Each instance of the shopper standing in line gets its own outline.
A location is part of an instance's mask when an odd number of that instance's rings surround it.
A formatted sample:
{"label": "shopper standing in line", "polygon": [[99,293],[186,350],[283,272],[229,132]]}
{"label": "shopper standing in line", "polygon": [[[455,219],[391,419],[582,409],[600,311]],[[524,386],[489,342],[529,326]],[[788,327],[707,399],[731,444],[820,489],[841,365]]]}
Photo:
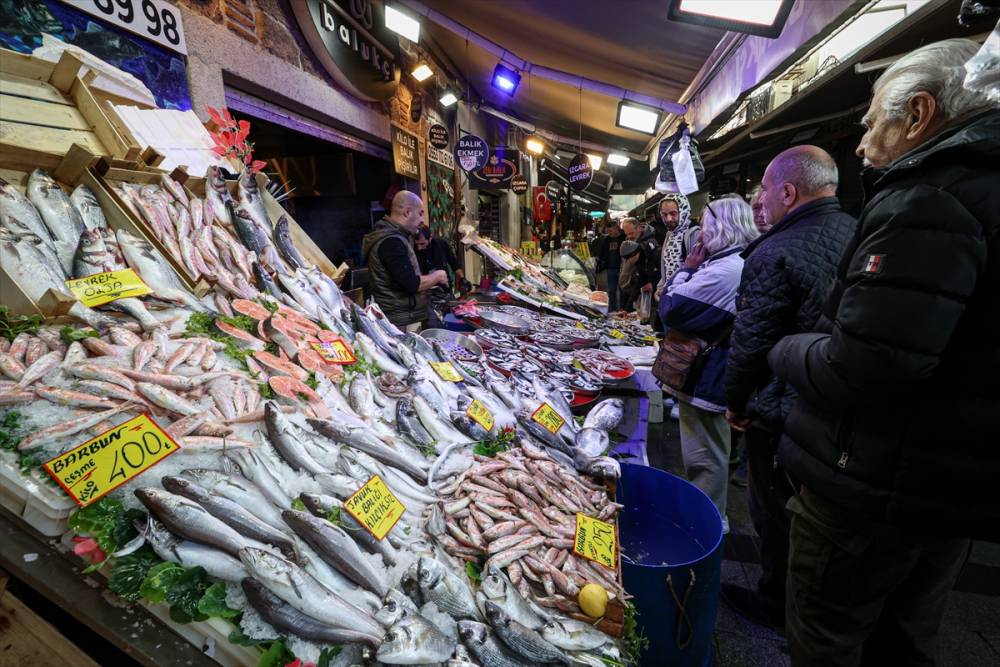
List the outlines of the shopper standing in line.
{"label": "shopper standing in line", "polygon": [[679,401],[680,435],[683,461],[688,478],[711,498],[722,516],[725,533],[729,525],[726,511],[731,432],[725,417],[724,373],[729,351],[728,332],[734,323],[737,291],[744,261],[740,254],[758,234],[749,204],[738,198],[723,198],[707,204],[702,217],[699,239],[677,272],[667,282],[659,301],[659,314],[667,330],[674,329],[706,341],[720,341],[707,356],[698,376],[691,379],[693,390],[690,394],[668,389]]}
{"label": "shopper standing in line", "polygon": [[620,306],[619,292],[618,288],[621,264],[620,245],[623,240],[623,234],[619,225],[609,219],[606,235],[601,238],[597,258],[597,272],[607,271],[607,283],[609,312],[616,312]]}
{"label": "shopper standing in line", "polygon": [[681,266],[688,252],[694,245],[700,230],[691,224],[691,206],[686,196],[678,193],[665,194],[658,207],[659,216],[666,229],[665,241],[663,242],[660,256],[661,270],[660,279],[655,290],[657,301],[666,283]]}
{"label": "shopper standing in line", "polygon": [[767,231],[743,251],[744,264],[736,304],[737,311],[725,377],[728,422],[744,434],[748,469],[748,504],[753,523],[760,540],[761,575],[755,591],[724,583],[721,595],[735,610],[761,625],[784,627],[785,593],[790,518],[784,506],[795,491],[775,459],[785,420],[795,400],[794,390],[771,373],[766,355],[783,336],[813,331],[841,257],[856,230],[857,221],[841,209],[836,193],[839,179],[836,164],[830,155],[818,147],[805,145],[787,149],[772,160],[765,172],[761,189],[754,197],[751,208],[756,204],[761,220],[755,215],[755,227]]}
{"label": "shopper standing in line", "polygon": [[928,45],[897,60],[876,81],[858,152],[866,166],[867,202],[815,332],[782,338],[768,356],[775,375],[793,386],[800,396],[786,423],[778,459],[803,488],[787,504],[792,513],[786,617],[790,654],[794,665],[934,665],[945,604],[974,538],[1000,542],[1000,445],[1000,186],[1000,111],[981,94],[964,89],[965,64],[980,48],[973,40],[953,39]]}
{"label": "shopper standing in line", "polygon": [[[640,300],[643,294],[649,294],[651,305],[653,292],[660,279],[660,247],[657,243],[654,230],[648,225],[644,225],[634,218],[625,218],[622,223],[622,229],[627,239],[633,241],[637,244],[639,253],[637,262],[638,294],[636,298]],[[654,320],[651,306],[649,315],[650,321]]]}

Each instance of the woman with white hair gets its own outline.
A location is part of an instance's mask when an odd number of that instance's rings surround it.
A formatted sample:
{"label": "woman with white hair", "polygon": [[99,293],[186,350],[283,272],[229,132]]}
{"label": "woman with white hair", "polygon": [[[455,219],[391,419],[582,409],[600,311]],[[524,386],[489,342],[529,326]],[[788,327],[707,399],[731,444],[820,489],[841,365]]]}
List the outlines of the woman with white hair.
{"label": "woman with white hair", "polygon": [[708,203],[703,212],[700,235],[681,267],[667,282],[660,296],[659,313],[667,331],[674,330],[715,344],[705,357],[704,362],[687,380],[683,391],[666,388],[680,403],[680,430],[683,460],[687,477],[711,498],[722,516],[724,531],[728,532],[726,509],[729,458],[731,446],[730,429],[724,415],[726,403],[724,373],[729,351],[728,339],[735,318],[736,300],[743,264],[740,253],[759,233],[755,227],[751,207],[740,198],[728,197]]}

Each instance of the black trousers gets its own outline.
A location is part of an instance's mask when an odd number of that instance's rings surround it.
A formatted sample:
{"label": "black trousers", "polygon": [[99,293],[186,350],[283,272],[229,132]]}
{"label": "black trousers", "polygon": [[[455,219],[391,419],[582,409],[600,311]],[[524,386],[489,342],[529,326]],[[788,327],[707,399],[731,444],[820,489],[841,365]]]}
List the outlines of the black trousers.
{"label": "black trousers", "polygon": [[762,603],[769,612],[776,615],[782,615],[785,608],[785,597],[791,516],[786,507],[787,502],[796,492],[777,463],[776,455],[781,434],[752,426],[745,432],[745,446],[748,469],[748,502],[750,515],[760,542],[760,557],[762,573],[758,583],[758,592]]}
{"label": "black trousers", "polygon": [[929,666],[935,665],[938,634],[947,599],[968,552],[970,540],[927,535],[905,530],[850,512],[804,488],[787,503],[792,514],[786,617],[786,631],[793,667],[853,667],[858,665]]}

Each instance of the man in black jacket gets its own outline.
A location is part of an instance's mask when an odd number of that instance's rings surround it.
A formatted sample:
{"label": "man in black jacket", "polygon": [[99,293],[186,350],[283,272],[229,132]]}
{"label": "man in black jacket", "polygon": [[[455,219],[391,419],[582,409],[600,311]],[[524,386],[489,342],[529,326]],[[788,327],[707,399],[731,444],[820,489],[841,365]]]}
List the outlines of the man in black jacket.
{"label": "man in black jacket", "polygon": [[[655,230],[648,225],[644,225],[634,218],[625,218],[622,223],[622,229],[627,239],[635,242],[639,248],[639,257],[637,269],[638,283],[639,287],[635,299],[640,298],[643,293],[648,293],[652,300],[652,293],[660,278],[660,247],[656,240]],[[655,307],[651,305],[650,312],[651,321],[654,319]]]}
{"label": "man in black jacket", "polygon": [[727,419],[735,429],[744,430],[748,465],[748,498],[751,517],[760,539],[761,575],[756,593],[729,583],[722,586],[723,598],[739,612],[757,622],[776,627],[784,626],[785,590],[790,519],[784,506],[795,491],[775,461],[784,424],[796,394],[785,382],[774,377],[767,364],[767,354],[783,336],[814,330],[837,266],[858,225],[854,218],[842,211],[836,195],[839,174],[833,158],[819,147],[804,145],[791,148],[775,157],[765,171],[760,192],[756,197],[763,220],[756,225],[770,231],[754,240],[741,255],[745,258],[736,304],[737,312],[726,371]]}
{"label": "man in black jacket", "polygon": [[970,537],[1000,541],[1000,441],[1000,112],[980,94],[963,89],[964,65],[980,47],[970,40],[949,40],[924,47],[895,62],[875,83],[872,104],[862,123],[867,130],[857,151],[871,171],[866,204],[815,333],[786,337],[768,355],[775,374],[796,388],[800,399],[787,419],[778,457],[803,488],[787,505],[793,513],[786,613],[787,633],[793,665],[934,664],[938,632],[946,600],[966,556]]}

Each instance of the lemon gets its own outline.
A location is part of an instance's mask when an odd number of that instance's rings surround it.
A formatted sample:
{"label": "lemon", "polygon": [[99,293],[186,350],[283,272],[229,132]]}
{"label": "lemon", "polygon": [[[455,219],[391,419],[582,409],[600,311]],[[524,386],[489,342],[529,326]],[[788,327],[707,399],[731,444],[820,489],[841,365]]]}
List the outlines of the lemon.
{"label": "lemon", "polygon": [[583,612],[588,616],[595,618],[599,618],[604,617],[609,597],[607,591],[600,585],[592,583],[587,583],[580,591],[578,595],[578,602]]}

